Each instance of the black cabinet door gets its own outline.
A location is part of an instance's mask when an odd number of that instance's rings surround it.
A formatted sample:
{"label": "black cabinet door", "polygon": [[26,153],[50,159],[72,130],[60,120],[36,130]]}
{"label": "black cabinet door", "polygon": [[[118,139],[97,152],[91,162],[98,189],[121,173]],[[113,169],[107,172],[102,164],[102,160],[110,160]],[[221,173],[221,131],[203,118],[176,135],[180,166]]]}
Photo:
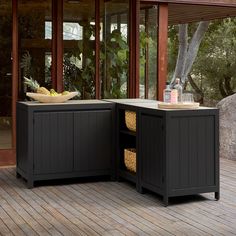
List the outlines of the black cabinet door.
{"label": "black cabinet door", "polygon": [[74,171],[89,171],[106,170],[110,169],[111,165],[112,134],[112,112],[109,110],[99,110],[95,111],[83,111],[74,113]]}
{"label": "black cabinet door", "polygon": [[149,115],[143,114],[141,117],[141,124],[139,134],[140,132],[140,150],[141,172],[141,184],[148,186],[154,190],[162,189],[163,179],[163,146],[164,142],[163,137],[163,118],[156,116]]}
{"label": "black cabinet door", "polygon": [[73,112],[34,112],[34,140],[33,144],[34,156],[34,174],[50,174],[62,172],[71,172],[73,169]]}
{"label": "black cabinet door", "polygon": [[187,189],[197,189],[210,186],[215,186],[217,181],[215,177],[216,160],[215,143],[215,133],[214,124],[215,126],[214,116],[206,115],[204,116],[176,117],[172,117],[170,124],[170,129],[172,133],[170,136],[170,140],[171,148],[169,149],[170,157],[170,176],[169,181],[172,192]]}

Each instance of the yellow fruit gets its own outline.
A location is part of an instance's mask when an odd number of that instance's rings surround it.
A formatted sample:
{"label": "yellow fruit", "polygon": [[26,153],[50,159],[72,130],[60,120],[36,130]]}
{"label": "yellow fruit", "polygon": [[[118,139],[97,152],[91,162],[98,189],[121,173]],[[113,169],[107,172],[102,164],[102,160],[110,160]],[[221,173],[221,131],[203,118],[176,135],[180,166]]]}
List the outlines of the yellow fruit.
{"label": "yellow fruit", "polygon": [[63,95],[67,95],[71,92],[68,91],[65,91],[61,94]]}
{"label": "yellow fruit", "polygon": [[54,89],[50,89],[50,95],[53,96],[61,96],[63,94],[57,93]]}
{"label": "yellow fruit", "polygon": [[50,94],[49,90],[44,87],[39,87],[36,92],[42,94],[46,95],[50,95]]}

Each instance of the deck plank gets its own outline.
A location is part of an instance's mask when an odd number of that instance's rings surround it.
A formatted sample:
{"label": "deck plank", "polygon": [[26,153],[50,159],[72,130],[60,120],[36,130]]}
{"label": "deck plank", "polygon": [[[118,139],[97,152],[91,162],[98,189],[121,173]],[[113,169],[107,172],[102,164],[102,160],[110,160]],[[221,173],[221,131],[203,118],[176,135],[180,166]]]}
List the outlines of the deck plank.
{"label": "deck plank", "polygon": [[30,190],[26,186],[24,180],[15,178],[15,167],[0,168],[0,235],[59,235],[131,235],[200,235],[236,235],[236,162],[223,159],[220,161],[221,173],[220,183],[221,185],[221,197],[220,201],[215,201],[213,193],[199,195],[190,197],[174,198],[170,200],[170,206],[164,208],[160,196],[150,193],[142,195],[136,192],[135,188],[131,184],[124,182],[102,182],[74,183],[59,185],[40,186]]}

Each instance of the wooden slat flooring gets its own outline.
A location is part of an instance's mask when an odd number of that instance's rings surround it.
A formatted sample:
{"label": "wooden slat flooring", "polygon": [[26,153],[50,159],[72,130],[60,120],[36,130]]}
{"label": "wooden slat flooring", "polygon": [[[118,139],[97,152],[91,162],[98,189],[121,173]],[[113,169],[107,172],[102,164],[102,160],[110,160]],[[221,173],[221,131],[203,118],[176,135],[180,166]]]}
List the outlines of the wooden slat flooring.
{"label": "wooden slat flooring", "polygon": [[195,196],[175,198],[171,199],[169,207],[163,207],[160,196],[150,193],[142,195],[137,193],[134,187],[128,183],[124,182],[105,182],[73,183],[61,185],[51,184],[40,186],[30,190],[26,188],[25,182],[21,179],[15,179],[15,167],[0,168],[0,235],[27,235],[31,236],[36,235],[129,235],[191,235],[236,235],[236,162],[225,160],[221,160],[221,197],[220,201],[215,201],[213,193],[199,195]]}

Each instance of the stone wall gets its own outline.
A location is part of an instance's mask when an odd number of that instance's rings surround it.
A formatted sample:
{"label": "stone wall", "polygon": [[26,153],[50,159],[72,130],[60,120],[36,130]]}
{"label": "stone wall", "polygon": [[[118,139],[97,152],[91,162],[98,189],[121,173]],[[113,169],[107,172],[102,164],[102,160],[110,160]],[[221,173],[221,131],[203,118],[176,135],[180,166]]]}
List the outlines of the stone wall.
{"label": "stone wall", "polygon": [[220,157],[223,158],[234,160],[236,160],[236,94],[233,95],[228,97],[220,101],[217,105],[220,111]]}

